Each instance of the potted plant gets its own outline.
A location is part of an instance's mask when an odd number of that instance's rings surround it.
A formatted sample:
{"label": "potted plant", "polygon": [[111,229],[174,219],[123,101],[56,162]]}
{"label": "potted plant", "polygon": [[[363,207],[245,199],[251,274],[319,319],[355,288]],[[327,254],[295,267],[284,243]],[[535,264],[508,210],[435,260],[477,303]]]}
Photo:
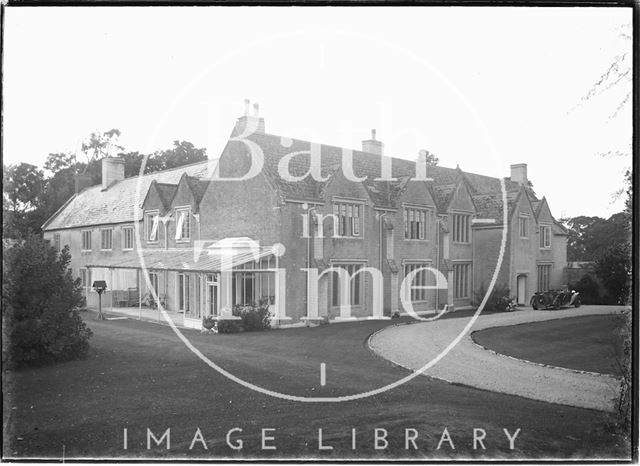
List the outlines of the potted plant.
{"label": "potted plant", "polygon": [[204,330],[208,333],[218,333],[217,324],[217,320],[212,316],[206,316],[203,318],[202,325]]}

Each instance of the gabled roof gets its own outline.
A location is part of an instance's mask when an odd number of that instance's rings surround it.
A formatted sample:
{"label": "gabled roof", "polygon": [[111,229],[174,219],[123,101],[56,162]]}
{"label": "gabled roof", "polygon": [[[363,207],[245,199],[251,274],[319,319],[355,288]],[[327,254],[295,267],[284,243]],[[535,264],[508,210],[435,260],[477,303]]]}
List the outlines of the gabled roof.
{"label": "gabled roof", "polygon": [[93,186],[70,198],[67,204],[49,219],[43,226],[43,230],[50,230],[85,226],[131,222],[141,220],[140,208],[151,184],[155,180],[161,185],[177,185],[183,173],[198,178],[204,178],[209,177],[214,167],[215,162],[206,161],[141,176],[132,177],[116,183],[103,192],[101,185]]}
{"label": "gabled roof", "polygon": [[[142,176],[126,179],[103,191],[100,186],[91,187],[76,195],[42,227],[47,230],[91,225],[130,222],[141,218],[137,208],[146,195],[152,181],[156,179],[156,184],[163,200],[172,199],[180,179],[184,174],[197,204],[202,200],[216,161],[199,163]],[[264,165],[261,172],[276,191],[281,200],[293,200],[323,202],[327,187],[341,169],[343,154],[347,149],[262,133],[254,133],[246,138],[260,148],[264,156]],[[463,183],[468,191],[480,217],[502,221],[501,180],[505,185],[510,213],[522,186],[507,178],[501,179],[438,166],[428,166],[427,177],[433,180],[425,182],[439,210],[446,209],[458,184]],[[398,200],[411,178],[415,176],[415,161],[388,157],[349,149],[352,155],[353,175],[366,178],[363,184],[375,206],[395,209]],[[284,157],[293,153],[299,154],[289,159],[289,172],[299,177],[307,173],[310,163],[309,151],[313,148],[320,156],[321,174],[326,180],[320,182],[309,176],[300,181],[284,180],[279,173],[279,164]],[[221,157],[248,154],[247,143],[229,140]],[[381,159],[390,166],[394,181],[375,180],[383,176]],[[539,202],[531,190],[524,188],[535,208],[539,206]],[[136,190],[138,185],[140,202],[136,203]]]}
{"label": "gabled roof", "polygon": [[[283,179],[278,173],[278,166],[282,158],[292,153],[299,154],[289,159],[289,169],[292,175],[302,176],[310,169],[310,153],[313,144],[320,156],[322,177],[333,177],[342,163],[343,148],[327,145],[316,144],[306,141],[262,133],[254,133],[246,138],[259,146],[264,156],[263,172],[270,182],[278,191],[282,199],[307,200],[323,202],[324,185],[331,181],[317,181],[310,176],[301,181],[294,182]],[[408,180],[415,175],[415,161],[382,156],[361,151],[348,149],[352,155],[352,166],[355,177],[367,177],[363,183],[375,205],[381,207],[395,207],[398,196]],[[427,170],[427,177],[433,179],[427,183],[434,199],[440,210],[447,205],[458,184],[463,181],[475,204],[477,196],[487,196],[496,197],[501,209],[501,179],[462,171],[460,168],[450,168],[430,165]],[[382,175],[382,158],[391,165],[391,175],[397,181],[372,181]],[[504,182],[506,190],[512,198],[520,191],[521,185],[505,177]],[[229,154],[238,151],[244,154],[247,150],[244,142],[228,143],[224,151]],[[488,217],[502,219],[501,213],[496,212],[497,206],[487,206],[489,213]]]}
{"label": "gabled roof", "polygon": [[160,183],[154,180],[151,186],[155,185],[156,189],[165,209],[169,209],[173,198],[177,190],[178,184]]}
{"label": "gabled roof", "polygon": [[389,208],[393,209],[398,207],[397,202],[402,194],[406,189],[411,178],[411,177],[405,175],[397,177],[399,178],[395,181],[389,181],[377,180],[373,177],[367,177],[363,183],[363,184],[375,206],[383,208]]}

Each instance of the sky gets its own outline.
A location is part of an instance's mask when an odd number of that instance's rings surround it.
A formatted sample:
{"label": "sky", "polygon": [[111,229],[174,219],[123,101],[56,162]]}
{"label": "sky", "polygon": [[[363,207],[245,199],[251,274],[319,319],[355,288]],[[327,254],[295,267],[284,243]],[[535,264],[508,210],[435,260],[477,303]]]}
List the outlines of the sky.
{"label": "sky", "polygon": [[623,209],[623,199],[612,196],[621,188],[625,168],[631,165],[630,156],[599,156],[607,151],[630,153],[632,134],[631,104],[610,119],[632,84],[628,80],[581,104],[581,99],[618,56],[631,50],[631,42],[620,35],[631,34],[632,8],[398,7],[353,8],[269,7],[80,7],[46,8],[9,7],[5,8],[3,106],[3,164],[28,163],[42,167],[49,152],[77,152],[92,131],[121,130],[120,144],[128,151],[150,152],[171,147],[174,140],[186,140],[206,149],[210,158],[218,157],[237,119],[244,112],[244,98],[258,103],[269,133],[357,149],[374,127],[387,155],[414,160],[423,148],[440,158],[440,165],[492,176],[509,176],[510,164],[525,163],[537,194],[546,197],[556,218],[583,215],[609,216]]}

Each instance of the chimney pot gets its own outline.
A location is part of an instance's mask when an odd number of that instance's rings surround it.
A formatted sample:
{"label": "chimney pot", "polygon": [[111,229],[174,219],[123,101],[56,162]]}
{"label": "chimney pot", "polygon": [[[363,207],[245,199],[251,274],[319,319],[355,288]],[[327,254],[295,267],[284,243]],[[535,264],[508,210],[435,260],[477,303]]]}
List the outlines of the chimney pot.
{"label": "chimney pot", "polygon": [[371,132],[371,139],[375,141],[376,139],[376,129],[372,129]]}
{"label": "chimney pot", "polygon": [[245,109],[244,115],[237,120],[233,133],[234,135],[243,134],[248,127],[251,131],[247,134],[258,133],[265,134],[265,122],[263,117],[259,117],[259,103],[253,103],[253,115],[250,115],[250,110],[251,104],[249,99],[244,99]]}

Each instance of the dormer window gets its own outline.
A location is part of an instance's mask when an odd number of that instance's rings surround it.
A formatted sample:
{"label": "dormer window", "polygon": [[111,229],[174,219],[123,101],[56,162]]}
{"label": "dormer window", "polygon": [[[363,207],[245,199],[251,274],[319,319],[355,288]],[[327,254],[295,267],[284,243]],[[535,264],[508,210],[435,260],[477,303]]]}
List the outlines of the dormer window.
{"label": "dormer window", "polygon": [[333,214],[337,221],[338,231],[336,236],[345,237],[361,237],[361,232],[362,210],[363,206],[359,203],[338,202],[333,205]]}
{"label": "dormer window", "polygon": [[145,237],[148,242],[158,242],[158,233],[159,215],[158,211],[145,212]]}
{"label": "dormer window", "polygon": [[405,207],[404,212],[404,221],[405,239],[416,240],[426,240],[429,236],[429,211],[426,209]]}
{"label": "dormer window", "polygon": [[176,208],[176,228],[175,237],[176,241],[189,241],[190,237],[190,210],[189,206],[184,208]]}

